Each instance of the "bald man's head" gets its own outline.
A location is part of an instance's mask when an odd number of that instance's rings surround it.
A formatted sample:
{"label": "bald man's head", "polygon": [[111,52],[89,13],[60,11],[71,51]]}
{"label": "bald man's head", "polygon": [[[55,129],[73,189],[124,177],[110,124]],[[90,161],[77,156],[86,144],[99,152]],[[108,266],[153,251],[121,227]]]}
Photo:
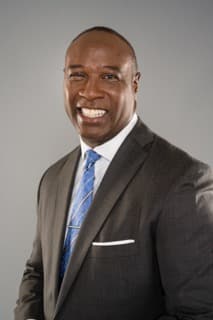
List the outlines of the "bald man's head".
{"label": "bald man's head", "polygon": [[133,47],[129,41],[123,36],[119,33],[113,29],[107,27],[101,26],[96,26],[85,30],[80,33],[73,39],[68,48],[67,51],[67,53],[69,49],[74,43],[76,41],[80,38],[85,36],[90,33],[99,33],[100,36],[102,32],[103,33],[106,33],[110,35],[115,38],[115,42],[117,40],[121,41],[125,43],[130,55],[132,59],[134,73],[138,71],[138,64],[137,59],[134,48]]}

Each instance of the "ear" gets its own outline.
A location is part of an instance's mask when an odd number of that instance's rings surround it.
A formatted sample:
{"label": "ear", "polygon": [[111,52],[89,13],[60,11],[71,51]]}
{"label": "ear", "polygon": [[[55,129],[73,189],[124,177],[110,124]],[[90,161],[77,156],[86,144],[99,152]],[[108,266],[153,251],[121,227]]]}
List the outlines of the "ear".
{"label": "ear", "polygon": [[139,88],[139,82],[141,77],[141,73],[139,72],[138,72],[134,75],[133,80],[133,88],[135,93],[137,93]]}

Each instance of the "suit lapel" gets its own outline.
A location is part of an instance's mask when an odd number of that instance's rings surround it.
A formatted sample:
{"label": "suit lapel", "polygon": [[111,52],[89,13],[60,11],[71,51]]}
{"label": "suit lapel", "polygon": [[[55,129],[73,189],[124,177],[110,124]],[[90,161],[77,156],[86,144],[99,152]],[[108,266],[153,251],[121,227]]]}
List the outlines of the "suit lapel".
{"label": "suit lapel", "polygon": [[63,246],[65,229],[67,216],[67,212],[70,202],[70,192],[72,188],[74,181],[75,174],[78,162],[80,155],[80,148],[77,148],[71,155],[66,163],[63,168],[60,176],[57,188],[56,201],[54,215],[54,227],[52,231],[54,238],[54,243],[49,244],[53,246],[52,252],[54,256],[50,258],[53,264],[52,280],[51,278],[49,282],[54,284],[54,298],[56,304],[58,293],[58,275],[60,262],[60,258]]}

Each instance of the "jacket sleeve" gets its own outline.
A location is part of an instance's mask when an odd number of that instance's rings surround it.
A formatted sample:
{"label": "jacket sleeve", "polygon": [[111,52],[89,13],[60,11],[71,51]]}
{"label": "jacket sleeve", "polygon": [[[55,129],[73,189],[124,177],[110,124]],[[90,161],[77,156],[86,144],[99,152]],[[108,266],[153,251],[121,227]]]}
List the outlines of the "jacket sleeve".
{"label": "jacket sleeve", "polygon": [[213,319],[213,179],[211,171],[208,166],[197,162],[179,181],[170,191],[158,224],[156,239],[156,245],[159,265],[164,292],[167,311],[167,315],[162,315],[158,320],[208,320]]}
{"label": "jacket sleeve", "polygon": [[40,227],[39,204],[40,193],[41,181],[38,190],[37,215],[37,221],[36,234],[34,239],[32,253],[26,264],[19,290],[19,295],[14,313],[15,315],[15,320],[21,320],[30,319],[42,320],[44,319],[43,312],[43,275],[42,254],[42,250],[40,240]]}

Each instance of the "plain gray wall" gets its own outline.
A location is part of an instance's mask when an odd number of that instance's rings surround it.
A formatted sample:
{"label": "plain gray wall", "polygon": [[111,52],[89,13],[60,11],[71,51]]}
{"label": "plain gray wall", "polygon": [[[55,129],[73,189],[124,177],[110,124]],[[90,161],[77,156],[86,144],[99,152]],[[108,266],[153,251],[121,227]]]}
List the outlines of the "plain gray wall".
{"label": "plain gray wall", "polygon": [[212,135],[213,131],[213,0],[207,0],[137,0],[112,0],[100,1],[62,0],[58,1],[48,0],[0,0],[0,64],[0,101],[1,119],[0,128],[1,164],[0,168],[1,194],[1,243],[0,318],[6,320],[13,319],[13,310],[25,262],[30,253],[35,227],[36,215],[35,211],[37,186],[44,170],[78,143],[78,139],[64,112],[62,87],[64,52],[70,41],[75,35],[84,29],[94,25],[105,25],[116,29],[131,41],[136,50],[141,71],[143,75],[139,96],[138,113],[153,130],[198,158],[213,165]]}

